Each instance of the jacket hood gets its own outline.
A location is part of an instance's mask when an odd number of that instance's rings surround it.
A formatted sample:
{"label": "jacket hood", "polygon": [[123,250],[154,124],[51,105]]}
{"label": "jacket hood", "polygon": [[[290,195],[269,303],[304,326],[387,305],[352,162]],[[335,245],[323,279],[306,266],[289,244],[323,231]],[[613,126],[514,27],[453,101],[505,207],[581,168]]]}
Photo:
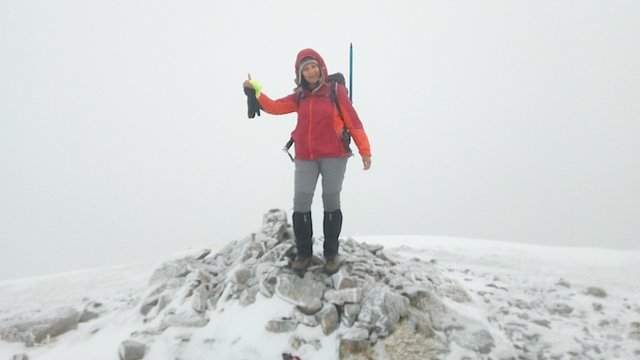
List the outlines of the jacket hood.
{"label": "jacket hood", "polygon": [[311,58],[317,61],[321,72],[321,80],[324,82],[328,77],[328,73],[326,65],[323,58],[314,50],[310,48],[307,48],[300,51],[297,55],[295,65],[295,71],[296,77],[295,79],[296,85],[300,85],[302,80],[301,71],[301,66],[304,59]]}

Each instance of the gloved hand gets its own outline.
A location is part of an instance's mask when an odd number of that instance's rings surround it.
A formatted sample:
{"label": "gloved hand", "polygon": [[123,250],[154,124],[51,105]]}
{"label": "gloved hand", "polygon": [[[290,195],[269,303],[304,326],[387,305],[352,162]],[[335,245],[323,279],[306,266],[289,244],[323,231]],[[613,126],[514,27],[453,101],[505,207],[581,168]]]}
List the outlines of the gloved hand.
{"label": "gloved hand", "polygon": [[248,116],[250,118],[254,118],[256,114],[259,116],[261,115],[260,110],[260,105],[257,99],[260,95],[260,92],[262,88],[261,84],[254,80],[249,79],[243,83],[244,92],[247,96]]}

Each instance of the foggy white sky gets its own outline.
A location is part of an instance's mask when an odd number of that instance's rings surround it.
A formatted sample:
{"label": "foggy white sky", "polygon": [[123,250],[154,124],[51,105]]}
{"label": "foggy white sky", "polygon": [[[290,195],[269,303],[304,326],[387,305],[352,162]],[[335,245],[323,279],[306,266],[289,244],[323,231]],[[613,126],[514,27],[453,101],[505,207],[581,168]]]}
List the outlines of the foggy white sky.
{"label": "foggy white sky", "polygon": [[[0,280],[120,263],[140,262],[186,248],[243,237],[259,227],[262,214],[270,208],[292,209],[293,166],[280,150],[295,124],[295,116],[248,118],[241,83],[248,71],[264,85],[264,91],[272,97],[286,96],[293,87],[293,62],[299,49],[312,46],[324,56],[330,71],[348,72],[348,45],[354,42],[354,103],[369,135],[373,153],[373,168],[363,173],[359,158],[351,160],[342,196],[345,221],[342,236],[405,234],[442,235],[558,245],[639,249],[640,220],[640,4],[636,1],[336,1],[158,1],[0,1]],[[314,206],[316,224],[321,224],[320,200]]]}

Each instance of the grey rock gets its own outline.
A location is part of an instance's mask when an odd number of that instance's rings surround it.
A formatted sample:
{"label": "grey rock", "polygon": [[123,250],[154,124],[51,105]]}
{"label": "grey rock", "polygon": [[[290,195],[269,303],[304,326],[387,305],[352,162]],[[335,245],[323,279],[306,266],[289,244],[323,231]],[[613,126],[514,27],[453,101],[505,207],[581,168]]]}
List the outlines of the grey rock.
{"label": "grey rock", "polygon": [[362,307],[356,321],[356,324],[361,324],[367,327],[375,329],[373,332],[378,336],[387,336],[401,317],[407,314],[410,302],[406,297],[399,295],[388,290],[378,285],[369,291],[362,303]]}
{"label": "grey rock", "polygon": [[298,327],[298,323],[292,319],[288,318],[283,318],[279,319],[274,319],[269,321],[266,325],[266,330],[270,332],[277,333],[292,332]]}
{"label": "grey rock", "polygon": [[247,263],[251,260],[256,260],[263,256],[265,252],[265,247],[263,243],[257,242],[253,242],[246,245],[241,256],[240,261]]}
{"label": "grey rock", "polygon": [[247,284],[252,274],[251,269],[250,269],[246,267],[242,266],[235,270],[234,274],[233,279],[236,284],[243,284],[241,285]]}
{"label": "grey rock", "polygon": [[388,285],[393,289],[397,291],[401,291],[406,288],[416,285],[412,282],[403,277],[394,277],[389,280],[389,284]]}
{"label": "grey rock", "polygon": [[488,331],[484,329],[473,332],[469,332],[464,330],[454,332],[452,337],[455,342],[459,345],[470,350],[476,351],[482,354],[488,354],[495,345],[494,339]]}
{"label": "grey rock", "polygon": [[160,294],[165,290],[166,286],[163,284],[162,286],[158,287],[151,291],[151,292],[147,297],[143,299],[140,308],[140,313],[146,316],[158,303]]}
{"label": "grey rock", "polygon": [[291,315],[293,320],[294,320],[299,323],[310,327],[315,327],[321,324],[318,318],[319,312],[318,314],[310,315],[305,314],[296,307],[294,307],[294,308]]}
{"label": "grey rock", "polygon": [[364,243],[363,242],[362,247],[373,254],[377,253],[377,252],[382,250],[385,248],[381,245],[375,244],[368,244]]}
{"label": "grey rock", "polygon": [[359,341],[367,340],[369,336],[369,333],[367,329],[363,328],[353,328],[343,332],[342,337],[342,339],[352,340]]}
{"label": "grey rock", "polygon": [[244,289],[240,295],[239,301],[241,306],[248,306],[254,303],[255,303],[258,290],[258,288],[256,287],[250,287],[252,288],[248,288]]}
{"label": "grey rock", "polygon": [[219,285],[212,289],[209,293],[209,297],[207,300],[207,305],[208,309],[213,310],[215,310],[224,290],[224,289],[223,285]]}
{"label": "grey rock", "polygon": [[440,289],[443,295],[459,303],[471,302],[472,300],[469,294],[460,286],[456,284],[450,283],[446,283],[441,286]]}
{"label": "grey rock", "polygon": [[199,283],[213,283],[217,280],[214,275],[210,272],[204,267],[200,268],[197,268],[193,274],[193,281]]}
{"label": "grey rock", "polygon": [[275,276],[269,275],[265,275],[260,278],[259,283],[259,292],[264,296],[267,298],[271,298],[273,295],[275,291],[275,287],[277,283],[277,277]]}
{"label": "grey rock", "polygon": [[207,309],[207,301],[209,297],[209,291],[205,288],[207,287],[203,285],[196,288],[193,292],[192,298],[191,302],[193,310],[199,313],[204,313]]}
{"label": "grey rock", "polygon": [[357,282],[351,277],[348,274],[344,269],[340,269],[339,271],[331,276],[331,280],[334,285],[335,290],[339,290],[349,288],[353,288],[357,286]]}
{"label": "grey rock", "polygon": [[11,360],[29,360],[29,359],[28,355],[23,353],[24,354],[16,354],[12,356]]}
{"label": "grey rock", "polygon": [[324,299],[333,304],[340,305],[347,303],[360,303],[363,298],[363,292],[362,288],[347,288],[349,289],[335,290],[327,290],[324,294]]}
{"label": "grey rock", "polygon": [[291,347],[297,350],[304,344],[306,344],[306,341],[302,338],[298,336],[294,335],[289,339],[289,343]]}
{"label": "grey rock", "polygon": [[316,313],[323,307],[322,298],[325,288],[323,284],[316,281],[307,273],[304,278],[288,274],[283,274],[279,276],[276,286],[276,294],[283,299],[288,302],[299,307],[302,312],[309,315]]}
{"label": "grey rock", "polygon": [[99,317],[99,313],[86,309],[84,310],[83,310],[78,320],[79,323],[82,323],[90,321]]}
{"label": "grey rock", "polygon": [[192,256],[193,259],[196,260],[202,260],[206,258],[211,252],[211,249],[203,249],[199,250],[194,254]]}
{"label": "grey rock", "polygon": [[287,233],[287,215],[285,211],[280,209],[270,209],[263,217],[263,222],[261,230],[261,234],[267,237],[273,238],[279,241],[285,240],[285,236]]}
{"label": "grey rock", "polygon": [[[494,357],[456,357],[450,356],[450,350],[447,341],[437,336],[426,338],[420,334],[415,332],[413,326],[402,320],[397,326],[393,333],[387,337],[377,342],[375,348],[376,354],[380,354],[379,358],[386,358],[394,360],[398,359],[407,360],[438,360],[452,358],[463,360],[480,359],[488,359]],[[516,358],[496,357],[503,360]]]}
{"label": "grey rock", "polygon": [[356,304],[345,304],[343,307],[343,313],[341,318],[342,324],[348,327],[353,326],[360,312],[362,305],[358,303]]}
{"label": "grey rock", "polygon": [[81,313],[78,322],[82,323],[90,321],[99,317],[101,312],[102,304],[95,302],[90,302]]}
{"label": "grey rock", "polygon": [[119,350],[119,354],[120,360],[139,360],[143,358],[146,352],[146,345],[140,342],[133,340],[126,340],[121,343]]}
{"label": "grey rock", "polygon": [[548,311],[552,314],[564,316],[567,316],[572,313],[574,309],[570,306],[564,303],[556,303],[554,304],[553,304],[548,307]]}
{"label": "grey rock", "polygon": [[321,344],[320,340],[317,339],[307,340],[298,336],[294,335],[290,338],[289,343],[292,348],[296,349],[296,350],[300,349],[303,345],[308,345],[312,346],[315,350],[319,350],[320,349],[322,344]]}
{"label": "grey rock", "polygon": [[607,295],[606,291],[601,288],[597,287],[588,287],[585,292],[585,294],[596,297],[600,298],[604,298],[608,296]]}
{"label": "grey rock", "polygon": [[166,316],[163,320],[164,326],[185,327],[203,327],[207,325],[209,321],[208,316],[207,318],[206,313],[202,314],[192,311],[185,311],[183,312]]}
{"label": "grey rock", "polygon": [[282,260],[285,256],[293,254],[295,249],[295,245],[293,241],[289,241],[278,244],[262,256],[261,261],[271,263],[276,263]]}
{"label": "grey rock", "polygon": [[387,292],[384,297],[383,310],[387,315],[389,326],[395,325],[401,318],[407,314],[410,302],[408,298],[392,292]]}
{"label": "grey rock", "polygon": [[543,319],[534,319],[536,320],[532,320],[532,322],[540,326],[542,326],[550,329],[551,327],[551,323],[549,320]]}
{"label": "grey rock", "polygon": [[463,316],[453,310],[448,308],[434,293],[423,288],[417,287],[414,287],[403,290],[402,294],[410,299],[411,306],[428,314],[431,321],[431,325],[435,330],[442,331],[455,328],[464,328],[465,321]]}
{"label": "grey rock", "polygon": [[186,259],[181,259],[167,262],[159,266],[153,273],[150,278],[149,285],[165,283],[171,279],[175,278],[184,277],[189,274],[190,270],[188,262]]}
{"label": "grey rock", "polygon": [[7,341],[12,341],[23,342],[29,347],[42,342],[48,338],[53,338],[77,327],[80,317],[80,313],[73,308],[63,308],[54,312],[32,320],[16,320],[0,325],[0,339]]}
{"label": "grey rock", "polygon": [[340,320],[338,312],[334,305],[328,305],[320,312],[320,319],[322,330],[325,335],[329,335],[338,328]]}
{"label": "grey rock", "polygon": [[425,313],[419,310],[410,307],[409,309],[408,322],[413,328],[415,332],[422,335],[427,338],[435,336],[435,331],[433,330],[429,316]]}
{"label": "grey rock", "polygon": [[[356,356],[369,353],[370,347],[370,342],[367,340],[361,340],[341,339],[339,345],[339,359],[351,359],[353,358],[357,359],[361,359],[363,357],[356,357]],[[369,357],[364,357],[364,359],[369,359]]]}
{"label": "grey rock", "polygon": [[640,322],[632,322],[630,325],[630,330],[628,336],[629,339],[634,340],[640,341]]}

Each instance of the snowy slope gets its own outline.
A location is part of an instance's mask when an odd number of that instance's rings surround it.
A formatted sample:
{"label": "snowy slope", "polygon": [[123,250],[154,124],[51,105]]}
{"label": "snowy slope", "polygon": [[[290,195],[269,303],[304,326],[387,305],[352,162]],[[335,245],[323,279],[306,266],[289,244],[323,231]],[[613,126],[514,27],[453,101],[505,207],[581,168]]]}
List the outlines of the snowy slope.
{"label": "snowy slope", "polygon": [[[536,246],[471,239],[417,236],[355,237],[358,242],[383,245],[388,256],[401,261],[416,258],[433,263],[442,274],[462,285],[473,300],[472,306],[459,307],[467,316],[481,322],[514,347],[503,351],[523,355],[534,350],[545,358],[576,359],[587,356],[594,359],[640,359],[640,335],[633,326],[640,321],[640,252],[584,248],[563,248]],[[21,343],[0,342],[0,359],[9,359],[15,354],[25,353],[32,359],[118,359],[117,349],[122,341],[138,330],[142,319],[139,308],[149,277],[161,261],[154,261],[146,264],[114,267],[0,283],[0,324],[19,318],[34,316],[59,307],[70,306],[80,309],[93,302],[101,303],[100,316],[44,344],[28,347]],[[265,322],[286,312],[290,305],[275,297],[269,299],[259,296],[255,304],[244,308],[236,302],[229,302],[209,313],[210,321],[205,327],[182,329],[173,327],[154,337],[154,343],[144,359],[278,359],[283,351],[291,352],[290,334],[275,334],[264,331]],[[301,326],[295,332],[302,337],[320,339],[320,346],[303,346],[297,352],[304,360],[337,358],[337,333],[325,337],[320,329]],[[447,358],[454,359],[475,355],[467,350],[453,346]]]}

